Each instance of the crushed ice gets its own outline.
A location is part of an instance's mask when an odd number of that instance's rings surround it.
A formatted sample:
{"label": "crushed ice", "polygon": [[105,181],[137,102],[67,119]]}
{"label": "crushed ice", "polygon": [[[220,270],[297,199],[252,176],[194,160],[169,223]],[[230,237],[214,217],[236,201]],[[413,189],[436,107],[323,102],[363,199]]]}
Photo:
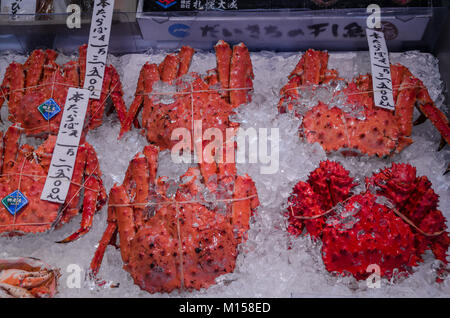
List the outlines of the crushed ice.
{"label": "crushed ice", "polygon": [[[68,283],[74,273],[69,265],[74,264],[80,268],[82,275],[86,275],[97,244],[106,226],[106,207],[94,217],[94,227],[81,239],[68,245],[54,243],[77,229],[81,220],[80,215],[61,228],[50,233],[9,238],[0,238],[0,257],[27,256],[37,257],[54,266],[60,267],[62,274],[58,297],[237,297],[321,297],[325,296],[360,297],[429,297],[448,296],[450,292],[450,277],[440,284],[435,283],[436,262],[430,252],[424,255],[425,262],[414,268],[414,273],[405,279],[391,282],[383,278],[380,289],[369,289],[365,281],[357,281],[353,278],[331,274],[325,270],[320,253],[320,242],[314,242],[307,236],[296,238],[287,234],[284,212],[292,187],[300,180],[306,180],[308,175],[326,156],[319,144],[303,144],[298,137],[299,120],[290,114],[277,114],[278,93],[302,54],[296,53],[259,52],[251,55],[255,74],[253,102],[238,109],[234,119],[241,122],[242,127],[269,128],[278,127],[280,131],[280,146],[279,173],[272,175],[261,174],[258,163],[237,165],[239,175],[248,173],[256,183],[261,205],[253,218],[248,241],[240,246],[235,271],[217,278],[218,283],[208,289],[190,293],[181,291],[165,294],[152,295],[142,291],[133,282],[130,276],[123,268],[120,252],[110,245],[107,249],[99,276],[109,282],[121,284],[118,288],[102,288],[89,286],[89,280],[84,281],[79,288],[70,288]],[[416,166],[418,175],[426,175],[433,184],[433,188],[440,197],[439,209],[450,221],[450,176],[442,176],[450,157],[449,146],[440,152],[436,152],[440,138],[438,132],[428,122],[413,129],[414,143],[400,154],[384,160],[366,157],[346,158],[334,153],[329,159],[341,162],[351,175],[362,180],[369,174],[394,162],[406,162]],[[119,130],[117,118],[113,115],[107,118],[102,126],[89,133],[88,140],[95,148],[98,154],[105,184],[108,191],[114,183],[122,183],[129,160],[146,145],[145,139],[136,128],[117,141]],[[443,107],[443,84],[440,78],[437,60],[432,55],[416,52],[409,52],[400,54],[391,54],[391,63],[401,62],[423,81],[438,107]],[[131,104],[136,86],[137,76],[143,64],[148,61],[160,63],[166,52],[153,52],[153,55],[135,54],[108,58],[116,67],[121,77],[127,106]],[[337,69],[340,75],[348,80],[357,75],[369,72],[368,53],[331,53],[329,67]],[[158,175],[176,179],[184,173],[190,164],[174,164],[168,151],[160,153]],[[215,66],[215,56],[211,53],[198,52],[194,56],[191,70],[202,74]],[[3,78],[6,67],[14,60],[23,63],[26,57],[3,53],[0,57],[0,78]],[[2,120],[7,118],[7,108],[5,104],[1,111]]]}

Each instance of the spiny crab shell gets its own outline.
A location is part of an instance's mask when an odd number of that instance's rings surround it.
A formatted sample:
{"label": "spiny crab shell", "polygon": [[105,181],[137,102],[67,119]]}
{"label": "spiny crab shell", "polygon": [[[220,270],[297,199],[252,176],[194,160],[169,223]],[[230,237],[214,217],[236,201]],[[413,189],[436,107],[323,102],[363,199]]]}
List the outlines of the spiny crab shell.
{"label": "spiny crab shell", "polygon": [[351,190],[357,185],[347,171],[338,162],[324,161],[310,175],[306,182],[301,181],[296,184],[288,202],[288,232],[297,236],[305,232],[315,239],[322,241],[322,257],[327,271],[353,275],[356,279],[366,279],[369,275],[367,267],[373,264],[380,266],[380,276],[390,278],[396,273],[412,273],[412,267],[423,261],[422,254],[430,248],[436,259],[442,262],[437,280],[441,281],[447,272],[447,253],[450,242],[445,218],[438,208],[438,196],[431,187],[431,183],[425,176],[417,177],[415,168],[408,164],[395,164],[365,179],[366,191],[356,195]]}
{"label": "spiny crab shell", "polygon": [[[86,63],[87,45],[82,45],[79,49],[79,58],[75,61],[70,61],[61,66],[56,63],[58,53],[52,50],[36,50],[32,52],[24,64],[13,62],[8,66],[2,83],[0,87],[0,108],[6,98],[8,101],[9,121],[20,124],[26,134],[40,137],[49,134],[54,134],[58,132],[69,87],[83,87],[86,71]],[[86,129],[94,129],[101,125],[108,98],[110,97],[115,108],[121,124],[126,118],[126,109],[123,99],[123,93],[119,75],[113,65],[106,65],[101,94],[98,100],[90,99],[88,104]],[[62,110],[47,121],[37,108],[46,101],[52,97]]]}
{"label": "spiny crab shell", "polygon": [[79,230],[61,242],[69,242],[75,240],[88,231],[92,224],[93,215],[106,203],[106,194],[101,177],[101,173],[96,153],[93,147],[88,142],[82,142],[79,147],[70,187],[64,204],[58,204],[40,199],[45,182],[57,136],[51,135],[36,149],[26,143],[19,148],[20,140],[23,131],[17,124],[9,127],[4,137],[0,138],[3,142],[0,155],[2,159],[0,182],[0,198],[4,198],[16,190],[20,190],[28,201],[27,205],[13,215],[0,203],[0,234],[15,235],[19,234],[44,232],[68,222],[78,214],[81,204],[83,208],[81,226]]}
{"label": "spiny crab shell", "polygon": [[130,163],[123,184],[114,186],[110,191],[108,225],[91,264],[92,274],[97,275],[107,244],[114,244],[115,234],[118,230],[120,241],[120,249],[125,268],[139,287],[151,293],[162,292],[170,292],[175,289],[198,290],[214,284],[216,277],[234,271],[238,243],[246,238],[246,233],[249,228],[250,217],[259,204],[255,186],[250,176],[237,176],[234,163],[200,163],[198,167],[192,167],[180,178],[180,182],[174,191],[174,184],[161,178],[156,179],[158,149],[153,146],[146,146],[142,153],[138,153]]}
{"label": "spiny crab shell", "polygon": [[[229,45],[223,41],[219,41],[215,47],[217,62],[217,68],[208,71],[206,77],[195,73],[188,73],[194,51],[191,47],[183,46],[177,54],[168,54],[160,65],[147,63],[142,67],[139,77],[134,100],[128,112],[126,121],[121,130],[120,136],[130,129],[133,122],[138,126],[137,116],[142,108],[142,125],[148,141],[158,146],[161,150],[170,149],[177,142],[172,139],[172,134],[175,129],[185,128],[191,131],[195,121],[201,121],[202,134],[208,128],[219,128],[225,136],[225,129],[229,127],[237,127],[236,123],[230,122],[229,118],[235,107],[249,102],[251,98],[250,92],[253,87],[252,81],[253,75],[252,64],[248,50],[242,42],[231,49]],[[160,87],[171,88],[173,93],[168,92],[164,93]]]}
{"label": "spiny crab shell", "polygon": [[[282,88],[280,93],[281,97],[278,108],[281,113],[290,112],[301,118],[300,135],[309,143],[318,142],[326,152],[334,152],[339,151],[347,155],[365,154],[372,156],[384,157],[397,153],[412,143],[411,135],[413,124],[413,113],[415,105],[422,115],[416,122],[417,124],[429,119],[442,136],[441,146],[450,141],[450,128],[448,119],[440,110],[436,108],[424,84],[417,78],[404,66],[399,64],[391,65],[391,71],[395,111],[384,109],[374,105],[372,82],[372,75],[360,75],[348,83],[338,77],[337,71],[327,69],[329,56],[327,52],[308,50],[302,57],[297,65],[290,75],[288,83]],[[312,107],[304,105],[303,98],[309,103],[308,94],[317,94],[318,90],[331,88],[331,101],[320,100]]]}
{"label": "spiny crab shell", "polygon": [[60,276],[59,270],[51,267],[51,266],[35,258],[9,258],[7,259],[0,259],[0,298],[52,298],[57,292],[58,280]]}

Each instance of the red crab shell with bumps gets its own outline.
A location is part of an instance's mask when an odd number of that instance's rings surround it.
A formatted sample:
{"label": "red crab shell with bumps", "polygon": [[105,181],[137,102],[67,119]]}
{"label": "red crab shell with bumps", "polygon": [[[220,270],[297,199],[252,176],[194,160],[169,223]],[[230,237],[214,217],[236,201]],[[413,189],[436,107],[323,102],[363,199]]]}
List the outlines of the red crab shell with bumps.
{"label": "red crab shell with bumps", "polygon": [[431,183],[425,176],[417,177],[415,168],[407,164],[395,164],[365,179],[367,191],[356,195],[351,191],[357,185],[342,166],[337,162],[323,161],[316,170],[312,172],[306,182],[300,181],[294,188],[288,204],[288,232],[298,236],[305,232],[314,238],[322,241],[322,257],[327,270],[343,274],[349,273],[358,279],[368,278],[367,266],[374,264],[379,266],[381,277],[391,277],[397,272],[406,274],[411,272],[413,267],[423,261],[422,255],[429,248],[442,265],[438,272],[437,280],[441,281],[447,272],[447,253],[450,242],[444,217],[438,209],[438,197],[431,188]]}
{"label": "red crab shell with bumps", "polygon": [[320,86],[325,86],[339,79],[337,71],[328,69],[328,53],[309,49],[303,56],[289,77],[289,82],[280,90],[281,97],[278,108],[281,113],[293,111],[297,116],[302,118],[300,129],[300,134],[307,142],[312,143],[318,142],[326,152],[340,151],[347,155],[364,154],[382,157],[397,153],[412,143],[413,112],[416,105],[422,116],[416,121],[417,125],[429,118],[442,136],[441,147],[450,140],[450,127],[448,119],[440,110],[436,108],[423,83],[418,79],[404,66],[399,64],[391,65],[391,71],[395,108],[395,112],[374,106],[371,75],[360,75],[347,84],[345,88],[334,93],[334,97],[343,94],[347,104],[351,109],[360,110],[361,118],[336,106],[330,106],[321,101],[314,107],[307,109],[299,104],[299,99],[302,95],[302,90],[309,89],[315,90]]}
{"label": "red crab shell with bumps", "polygon": [[[201,133],[210,128],[220,129],[224,136],[226,128],[238,126],[229,120],[234,108],[251,100],[249,93],[252,89],[253,70],[248,50],[242,42],[231,49],[229,45],[223,41],[219,41],[215,47],[217,63],[217,68],[208,71],[206,77],[195,73],[188,73],[194,51],[191,47],[183,46],[177,54],[170,54],[158,65],[147,62],[141,69],[133,102],[128,112],[126,120],[121,130],[119,137],[131,129],[133,122],[139,127],[136,116],[142,109],[142,127],[148,141],[158,146],[161,150],[170,149],[177,141],[172,139],[172,134],[175,129],[184,128],[191,132],[196,121],[202,122]],[[155,89],[155,84],[161,82],[171,86],[177,91],[173,93],[162,93]],[[170,101],[163,101],[166,97],[170,97]]]}
{"label": "red crab shell with bumps", "polygon": [[59,270],[51,267],[51,266],[35,258],[9,258],[7,259],[0,259],[0,298],[52,298],[57,292],[58,280],[60,276]]}
{"label": "red crab shell with bumps", "polygon": [[[82,45],[79,50],[79,58],[75,61],[70,61],[61,66],[56,63],[58,53],[52,50],[36,50],[32,52],[24,64],[13,62],[8,66],[2,83],[0,87],[0,108],[6,99],[8,102],[9,120],[14,123],[20,124],[26,135],[43,136],[50,134],[56,134],[59,127],[69,87],[83,87],[86,70],[86,61],[87,45]],[[116,110],[119,119],[121,123],[126,119],[126,109],[123,99],[123,93],[119,75],[113,66],[107,65],[105,69],[101,94],[98,100],[90,99],[88,104],[86,129],[94,129],[101,125],[109,97]],[[48,121],[42,116],[37,107],[49,99],[53,98],[62,110]]]}
{"label": "red crab shell with bumps", "polygon": [[142,153],[138,153],[131,161],[122,185],[116,185],[111,189],[108,210],[108,225],[91,264],[92,274],[97,275],[107,244],[114,244],[115,233],[118,232],[120,239],[120,249],[125,268],[139,287],[151,293],[160,292],[170,292],[175,289],[198,290],[214,284],[217,277],[233,271],[237,254],[237,245],[246,238],[246,233],[250,225],[250,217],[259,204],[255,186],[250,177],[236,175],[235,165],[226,163],[200,163],[198,167],[192,167],[180,178],[181,182],[175,193],[170,194],[173,184],[161,178],[156,179],[158,149],[153,146],[146,146]]}
{"label": "red crab shell with bumps", "polygon": [[27,205],[13,215],[1,204],[0,209],[0,234],[9,235],[44,232],[68,222],[79,213],[79,206],[83,206],[81,225],[79,230],[61,242],[66,243],[77,239],[84,234],[88,232],[92,225],[94,213],[100,210],[106,201],[106,194],[101,177],[101,173],[96,153],[92,146],[86,142],[81,143],[78,150],[74,170],[66,200],[63,205],[40,199],[42,193],[56,140],[56,136],[51,135],[36,149],[29,145],[25,144],[19,148],[20,139],[23,131],[20,127],[13,125],[8,128],[4,138],[0,138],[3,142],[0,151],[0,155],[2,159],[0,183],[0,195],[2,199],[16,190],[20,190],[28,201]]}

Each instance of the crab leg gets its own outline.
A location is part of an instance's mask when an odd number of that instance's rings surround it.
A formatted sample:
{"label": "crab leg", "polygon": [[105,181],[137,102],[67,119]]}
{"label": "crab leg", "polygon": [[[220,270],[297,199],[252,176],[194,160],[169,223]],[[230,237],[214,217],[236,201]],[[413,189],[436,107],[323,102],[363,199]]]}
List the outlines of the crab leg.
{"label": "crab leg", "polygon": [[24,288],[19,287],[3,283],[0,283],[0,297],[4,297],[25,298],[34,298],[34,297],[29,291]]}
{"label": "crab leg", "polygon": [[91,273],[95,276],[98,274],[106,249],[108,245],[113,244],[113,240],[117,231],[117,223],[114,221],[108,221],[107,227],[99,243],[93,258],[91,262],[90,267]]}
{"label": "crab leg", "polygon": [[7,269],[0,272],[0,282],[3,283],[29,289],[39,286],[47,282],[54,277],[53,273],[45,270],[33,272],[25,271],[27,270],[13,269]]}
{"label": "crab leg", "polygon": [[177,78],[181,77],[188,73],[192,59],[194,52],[195,52],[193,48],[186,46],[182,46],[179,53],[178,54],[179,61],[179,66],[177,76]]}
{"label": "crab leg", "polygon": [[[123,135],[124,133],[130,130],[132,123],[137,116],[144,102],[144,97],[146,98],[145,102],[150,102],[150,98],[148,96],[144,96],[144,94],[148,94],[152,92],[152,88],[154,83],[160,80],[160,77],[157,64],[152,64],[146,63],[142,68],[139,77],[136,90],[134,99],[127,114],[126,119],[123,124],[121,130],[119,134],[119,140]],[[145,120],[145,116],[143,116],[143,121]]]}
{"label": "crab leg", "polygon": [[158,67],[159,72],[161,75],[161,80],[165,82],[170,82],[177,78],[180,62],[180,58],[176,55],[172,54],[168,54],[163,61]]}
{"label": "crab leg", "polygon": [[126,117],[126,113],[127,113],[125,104],[123,98],[123,92],[121,83],[119,75],[116,70],[113,66],[109,66],[111,73],[111,83],[109,89],[111,93],[110,94],[112,101],[117,113],[121,125],[123,125],[125,121]]}
{"label": "crab leg", "polygon": [[43,69],[46,58],[46,54],[41,50],[34,50],[26,61],[23,66],[26,73],[25,87],[29,87],[38,85]]}
{"label": "crab leg", "polygon": [[[217,71],[218,79],[223,89],[228,89],[230,84],[230,70],[232,55],[232,51],[230,47],[227,43],[222,40],[220,40],[214,47],[216,55],[217,65]],[[223,91],[220,96],[224,97],[229,102],[229,91]]]}
{"label": "crab leg", "polygon": [[85,45],[80,46],[79,51],[79,56],[78,60],[80,75],[79,79],[80,83],[80,87],[83,87],[84,85],[85,76],[86,72],[86,68],[87,48],[87,44],[83,44]]}
{"label": "crab leg", "polygon": [[106,200],[106,195],[105,191],[98,168],[98,160],[94,148],[86,143],[79,149],[80,157],[77,156],[77,162],[72,179],[72,183],[67,198],[71,200],[68,204],[68,208],[64,213],[62,220],[62,222],[66,222],[78,213],[78,204],[80,195],[79,190],[83,173],[83,170],[86,179],[84,185],[85,185],[83,202],[82,221],[81,219],[80,229],[68,237],[57,243],[68,243],[78,239],[89,231],[92,225],[94,213],[100,210]]}
{"label": "crab leg", "polygon": [[21,135],[21,128],[16,125],[10,126],[5,134],[3,141],[4,145],[2,174],[7,174],[13,166],[15,162],[18,152],[19,139]]}
{"label": "crab leg", "polygon": [[3,92],[2,96],[0,98],[0,108],[3,103],[3,95],[8,98],[9,119],[12,120],[14,119],[14,115],[19,104],[24,94],[25,75],[23,67],[20,63],[12,62],[8,67],[5,73],[5,76],[1,88]]}
{"label": "crab leg", "polygon": [[251,98],[247,89],[251,89],[253,87],[252,80],[254,76],[249,52],[246,46],[241,42],[241,43],[233,47],[233,53],[231,61],[230,74],[230,78],[229,85],[230,89],[240,89],[238,90],[230,90],[230,101],[234,108],[240,105],[251,101]]}

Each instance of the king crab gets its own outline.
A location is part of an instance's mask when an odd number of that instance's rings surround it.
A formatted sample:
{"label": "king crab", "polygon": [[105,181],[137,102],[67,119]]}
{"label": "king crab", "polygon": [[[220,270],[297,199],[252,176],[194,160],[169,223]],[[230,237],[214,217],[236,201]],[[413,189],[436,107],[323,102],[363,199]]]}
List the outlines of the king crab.
{"label": "king crab", "polygon": [[7,259],[0,259],[0,298],[8,298],[12,297],[19,298],[51,298],[57,293],[57,283],[60,276],[59,270],[55,269],[39,260],[34,258],[9,258]]}
{"label": "king crab", "polygon": [[[249,92],[252,88],[253,71],[249,53],[243,42],[231,49],[229,45],[223,41],[219,41],[215,47],[217,62],[217,68],[207,71],[207,76],[202,77],[195,73],[188,73],[194,51],[191,47],[183,46],[178,54],[168,54],[160,65],[147,63],[141,69],[133,102],[129,110],[119,137],[130,130],[133,122],[138,126],[137,116],[142,108],[142,125],[148,141],[158,146],[162,150],[171,148],[177,141],[171,140],[173,129],[185,128],[189,130],[193,129],[194,121],[201,121],[203,131],[209,128],[218,128],[225,136],[225,128],[236,127],[237,124],[230,122],[229,117],[235,107],[250,101]],[[160,93],[155,89],[156,84],[174,89],[173,93]]]}
{"label": "king crab", "polygon": [[[289,81],[281,90],[281,97],[278,108],[281,113],[293,111],[296,116],[302,118],[300,133],[303,138],[310,143],[318,142],[327,153],[341,150],[344,154],[366,154],[370,156],[376,155],[380,157],[388,156],[399,152],[412,143],[411,135],[413,124],[413,113],[415,105],[422,115],[417,119],[416,124],[422,123],[428,118],[442,135],[441,147],[450,141],[450,126],[447,118],[440,110],[436,108],[427,90],[421,81],[412,75],[406,67],[399,64],[391,65],[392,82],[395,105],[395,112],[375,106],[372,91],[372,75],[360,75],[351,82],[345,84],[345,88],[335,91],[333,97],[342,99],[351,111],[346,111],[337,106],[328,105],[320,101],[317,105],[308,109],[299,102],[306,90],[311,89],[313,93],[322,86],[335,85],[339,81],[337,71],[327,69],[328,61],[328,52],[308,50],[303,56],[289,77]],[[361,117],[355,116],[353,111],[358,111]]]}
{"label": "king crab", "polygon": [[36,149],[26,143],[19,148],[19,141],[23,131],[17,124],[9,127],[2,140],[1,155],[0,156],[3,160],[0,166],[2,169],[0,179],[0,197],[3,201],[8,197],[19,197],[15,190],[21,191],[27,202],[22,208],[18,209],[19,201],[12,210],[8,211],[4,201],[0,206],[0,234],[15,235],[19,234],[44,232],[68,222],[79,213],[79,208],[82,204],[83,209],[80,229],[59,243],[66,243],[77,239],[84,234],[88,232],[91,227],[94,213],[100,210],[106,201],[106,194],[101,177],[101,173],[96,153],[93,147],[87,142],[81,143],[78,149],[74,170],[67,196],[63,205],[40,199],[49,167],[57,136],[51,135]]}
{"label": "king crab", "polygon": [[[86,70],[86,63],[87,45],[82,45],[79,50],[79,57],[77,61],[70,61],[60,67],[55,61],[59,53],[52,50],[36,50],[32,52],[24,64],[13,62],[8,66],[2,83],[0,87],[0,108],[7,99],[9,114],[8,118],[11,122],[20,124],[25,134],[40,137],[58,132],[68,90],[71,87],[83,87]],[[106,65],[101,94],[99,100],[90,99],[88,104],[86,129],[94,129],[101,125],[109,96],[116,110],[121,124],[126,118],[126,109],[123,99],[123,92],[118,73],[112,65]],[[51,99],[60,107],[61,111],[51,117],[52,111],[56,108]],[[46,107],[40,110],[37,108],[45,103]],[[48,117],[44,118],[43,113]]]}
{"label": "king crab", "polygon": [[91,264],[91,269],[94,276],[98,273],[107,244],[115,244],[116,233],[119,233],[121,254],[125,269],[130,273],[135,283],[142,289],[151,293],[162,292],[170,292],[176,289],[184,289],[188,290],[206,288],[215,283],[215,277],[234,271],[238,243],[246,238],[246,233],[249,228],[250,216],[259,204],[255,186],[250,177],[236,175],[235,163],[200,163],[198,167],[191,167],[181,178],[177,186],[172,182],[156,177],[158,154],[159,150],[154,146],[146,146],[142,153],[138,153],[131,161],[122,185],[114,185],[110,193],[108,212],[108,224]]}
{"label": "king crab", "polygon": [[437,281],[442,281],[447,271],[447,253],[450,242],[445,218],[438,208],[438,197],[431,187],[431,183],[426,176],[417,177],[415,168],[408,164],[395,164],[365,179],[367,191],[359,194],[353,194],[352,189],[357,185],[346,170],[337,162],[324,161],[310,175],[306,182],[301,181],[296,184],[288,203],[288,232],[297,236],[305,232],[315,239],[322,239],[322,257],[327,271],[353,275],[356,279],[365,279],[370,275],[367,271],[368,266],[374,264],[380,266],[380,276],[390,278],[397,272],[407,274],[411,272],[412,267],[423,261],[422,255],[429,248],[442,265],[438,272]]}

